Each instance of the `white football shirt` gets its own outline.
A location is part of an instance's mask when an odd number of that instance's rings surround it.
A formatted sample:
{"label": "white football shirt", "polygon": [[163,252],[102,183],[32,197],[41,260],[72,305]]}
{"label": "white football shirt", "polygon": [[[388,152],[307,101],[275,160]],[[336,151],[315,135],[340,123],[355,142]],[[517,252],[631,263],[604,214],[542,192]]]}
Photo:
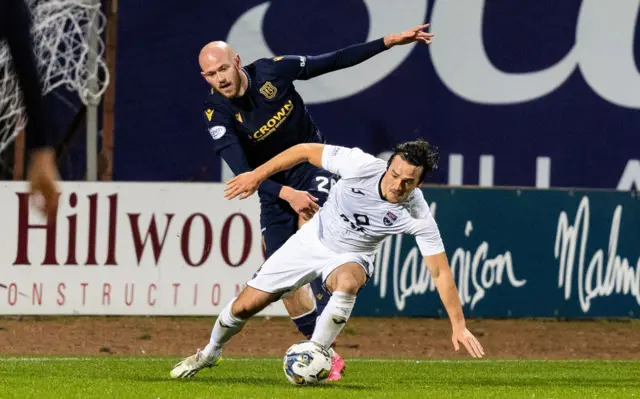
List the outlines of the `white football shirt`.
{"label": "white football shirt", "polygon": [[381,194],[380,183],[387,166],[386,162],[362,151],[358,148],[349,148],[329,145],[325,145],[322,156],[322,168],[342,177],[331,189],[328,198],[318,214],[319,220],[319,237],[325,246],[335,251],[364,253],[373,255],[383,240],[388,236],[394,234],[409,234],[414,235],[422,256],[431,256],[445,251],[438,227],[420,189],[415,189],[405,201],[396,204],[386,201]]}

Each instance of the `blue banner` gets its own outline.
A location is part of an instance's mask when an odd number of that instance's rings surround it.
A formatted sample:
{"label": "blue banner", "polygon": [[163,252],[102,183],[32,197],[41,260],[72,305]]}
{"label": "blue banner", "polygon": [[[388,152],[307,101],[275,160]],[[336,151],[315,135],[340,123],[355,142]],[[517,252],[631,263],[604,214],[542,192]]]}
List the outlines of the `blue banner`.
{"label": "blue banner", "polygon": [[[466,316],[476,317],[637,317],[640,313],[640,199],[633,194],[613,191],[592,191],[425,188],[424,192],[438,223]],[[375,275],[359,295],[354,314],[362,316],[447,316],[434,284],[412,236],[393,236],[386,240],[377,258]]]}
{"label": "blue banner", "polygon": [[251,0],[231,2],[161,0],[153,1],[122,1],[119,6],[114,179],[121,180],[220,180],[222,163],[213,153],[211,139],[202,124],[201,107],[208,90],[197,61],[201,47],[212,40],[226,40],[235,48],[245,65],[258,58],[284,54],[319,54],[407,29],[428,21],[436,35],[433,45],[398,46],[360,65],[296,84],[313,116],[330,143],[358,147],[378,155],[400,141],[424,137],[441,147],[441,169],[432,177],[435,183],[463,184],[608,188],[627,190],[640,185],[640,77],[640,30],[637,26],[640,0],[602,2],[584,0],[511,2],[482,0],[405,0],[397,2],[372,0],[346,2],[315,0],[300,2]]}

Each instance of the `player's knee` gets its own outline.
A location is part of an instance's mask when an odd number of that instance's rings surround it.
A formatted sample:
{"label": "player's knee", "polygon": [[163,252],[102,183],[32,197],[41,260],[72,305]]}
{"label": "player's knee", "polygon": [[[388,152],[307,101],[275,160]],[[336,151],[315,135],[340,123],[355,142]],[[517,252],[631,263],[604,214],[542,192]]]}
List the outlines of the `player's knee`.
{"label": "player's knee", "polygon": [[345,274],[347,273],[341,275],[337,280],[334,288],[334,292],[338,291],[353,295],[357,295],[358,292],[364,283],[361,280],[357,275],[353,274]]}
{"label": "player's knee", "polygon": [[277,295],[257,290],[250,287],[246,287],[234,302],[231,309],[231,313],[238,318],[245,320],[253,316],[262,310],[268,305],[278,299]]}
{"label": "player's knee", "polygon": [[365,284],[367,277],[365,272],[361,266],[353,261],[339,267],[330,274],[326,282],[327,288],[332,292],[341,291],[353,295],[357,295],[361,287]]}
{"label": "player's knee", "polygon": [[253,312],[253,310],[249,303],[241,298],[237,298],[234,302],[231,309],[231,313],[236,317],[243,319],[247,319],[254,315],[254,314],[258,312]]}
{"label": "player's knee", "polygon": [[291,317],[297,317],[306,314],[314,310],[315,304],[313,298],[310,288],[306,284],[306,286],[301,287],[297,290],[291,295],[287,297],[282,299],[284,304],[287,311]]}

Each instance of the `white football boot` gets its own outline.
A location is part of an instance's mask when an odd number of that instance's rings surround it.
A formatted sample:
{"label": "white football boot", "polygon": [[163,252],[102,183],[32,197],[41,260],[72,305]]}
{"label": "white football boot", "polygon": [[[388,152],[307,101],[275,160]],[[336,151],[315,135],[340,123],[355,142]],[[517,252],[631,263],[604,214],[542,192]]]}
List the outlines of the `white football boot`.
{"label": "white football boot", "polygon": [[218,366],[222,361],[221,353],[222,354],[221,349],[216,351],[212,357],[205,357],[203,353],[198,349],[195,355],[190,356],[175,365],[170,374],[172,378],[190,378],[192,377],[201,370],[205,368],[210,368],[214,366]]}

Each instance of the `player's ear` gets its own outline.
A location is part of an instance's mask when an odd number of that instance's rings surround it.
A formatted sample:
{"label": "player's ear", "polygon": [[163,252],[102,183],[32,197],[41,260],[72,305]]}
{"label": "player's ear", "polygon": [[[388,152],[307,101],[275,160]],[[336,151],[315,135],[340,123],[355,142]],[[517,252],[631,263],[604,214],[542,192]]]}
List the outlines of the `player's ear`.
{"label": "player's ear", "polygon": [[201,75],[205,80],[208,84],[210,84],[207,76],[205,72],[203,71],[201,71]]}
{"label": "player's ear", "polygon": [[241,59],[239,55],[237,53],[234,57],[234,61],[235,65],[238,69],[241,67]]}

